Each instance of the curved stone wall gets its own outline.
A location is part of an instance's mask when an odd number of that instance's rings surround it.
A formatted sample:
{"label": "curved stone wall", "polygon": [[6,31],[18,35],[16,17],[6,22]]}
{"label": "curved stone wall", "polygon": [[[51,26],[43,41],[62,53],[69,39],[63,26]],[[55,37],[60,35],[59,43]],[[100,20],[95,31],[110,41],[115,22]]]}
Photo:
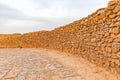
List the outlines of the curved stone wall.
{"label": "curved stone wall", "polygon": [[57,50],[74,54],[78,54],[82,57],[97,65],[102,67],[114,73],[117,73],[120,77],[120,0],[112,0],[108,3],[108,7],[99,9],[94,13],[93,13],[82,19],[66,25],[64,26],[62,26],[51,31],[42,31],[38,32],[28,33],[21,35],[22,34],[12,35],[8,35],[4,36],[0,35],[0,47],[3,48],[8,47],[6,48],[15,47],[23,48],[21,47],[28,48],[37,48],[41,47],[44,48],[53,49]]}

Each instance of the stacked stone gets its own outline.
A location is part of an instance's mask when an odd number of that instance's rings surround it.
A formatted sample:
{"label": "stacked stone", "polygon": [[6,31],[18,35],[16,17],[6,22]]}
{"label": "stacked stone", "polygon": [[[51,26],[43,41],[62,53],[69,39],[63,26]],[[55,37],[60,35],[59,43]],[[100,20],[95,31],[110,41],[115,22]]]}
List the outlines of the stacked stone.
{"label": "stacked stone", "polygon": [[15,47],[19,48],[21,46],[18,44],[21,44],[20,38],[21,40],[21,34],[3,34],[5,35],[0,35],[0,48],[17,48]]}
{"label": "stacked stone", "polygon": [[24,34],[21,38],[22,43],[22,47],[27,48],[27,47],[32,48],[37,48],[42,47],[43,48],[47,46],[48,44],[48,35],[49,31],[39,31],[41,32],[36,32],[28,33]]}
{"label": "stacked stone", "polygon": [[108,70],[118,74],[120,77],[120,0],[111,0],[106,8],[102,8],[98,10],[94,13],[85,18],[82,19],[74,22],[73,23],[62,26],[51,31],[43,31],[31,33],[27,33],[23,35],[16,35],[16,37],[11,36],[6,38],[1,37],[1,34],[0,37],[0,41],[1,45],[0,46],[8,47],[9,44],[9,47],[13,47],[36,48],[40,48],[38,47],[45,48],[53,49],[57,50],[74,54],[78,54],[82,57],[89,60],[91,62]]}
{"label": "stacked stone", "polygon": [[99,66],[101,66],[108,70],[110,70],[119,74],[120,74],[120,1],[116,0],[118,1],[110,1],[107,8],[102,8],[98,10],[94,13],[85,18],[67,25],[56,29],[51,32],[49,48],[56,49],[61,51],[68,52],[76,54],[80,54],[83,58],[85,58]]}

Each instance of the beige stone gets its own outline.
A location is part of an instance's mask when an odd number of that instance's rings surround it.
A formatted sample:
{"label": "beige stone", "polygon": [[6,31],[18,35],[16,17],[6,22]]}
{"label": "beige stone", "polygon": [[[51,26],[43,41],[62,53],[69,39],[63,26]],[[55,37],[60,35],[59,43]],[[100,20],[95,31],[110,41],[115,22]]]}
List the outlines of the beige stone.
{"label": "beige stone", "polygon": [[120,43],[114,43],[116,42],[112,43],[112,49],[113,53],[115,53],[119,51],[120,51]]}
{"label": "beige stone", "polygon": [[120,16],[120,10],[117,14],[117,16]]}
{"label": "beige stone", "polygon": [[112,11],[115,13],[119,12],[120,10],[120,6],[119,6],[115,7],[116,8]]}
{"label": "beige stone", "polygon": [[96,47],[95,50],[99,51],[100,49],[100,47]]}
{"label": "beige stone", "polygon": [[91,41],[91,42],[95,42],[96,40],[96,38],[92,38]]}
{"label": "beige stone", "polygon": [[117,54],[116,52],[116,55],[119,59],[120,57],[120,50]]}
{"label": "beige stone", "polygon": [[116,34],[120,33],[120,27],[115,27],[110,29],[110,33],[112,33]]}
{"label": "beige stone", "polygon": [[111,43],[107,43],[107,47],[111,47],[113,45]]}
{"label": "beige stone", "polygon": [[120,60],[116,59],[113,61],[118,65],[120,65]]}
{"label": "beige stone", "polygon": [[111,14],[112,14],[112,11],[108,11],[105,13],[107,17]]}
{"label": "beige stone", "polygon": [[120,33],[115,37],[120,38]]}
{"label": "beige stone", "polygon": [[114,1],[110,1],[108,4],[108,8],[109,7],[115,4],[115,2]]}
{"label": "beige stone", "polygon": [[109,28],[111,28],[115,27],[114,23],[111,23],[109,26]]}
{"label": "beige stone", "polygon": [[106,52],[111,53],[112,53],[112,48],[110,47],[106,47]]}
{"label": "beige stone", "polygon": [[114,26],[116,26],[120,27],[120,21],[119,21],[115,23]]}
{"label": "beige stone", "polygon": [[120,44],[120,38],[116,38],[115,40],[114,38],[114,42],[119,42]]}
{"label": "beige stone", "polygon": [[116,17],[116,14],[112,14],[108,16],[110,17],[108,18],[112,18],[112,19]]}
{"label": "beige stone", "polygon": [[111,10],[112,10],[116,7],[114,6],[110,6],[106,9]]}
{"label": "beige stone", "polygon": [[116,38],[116,35],[112,33],[111,32],[111,36],[110,34],[111,38]]}

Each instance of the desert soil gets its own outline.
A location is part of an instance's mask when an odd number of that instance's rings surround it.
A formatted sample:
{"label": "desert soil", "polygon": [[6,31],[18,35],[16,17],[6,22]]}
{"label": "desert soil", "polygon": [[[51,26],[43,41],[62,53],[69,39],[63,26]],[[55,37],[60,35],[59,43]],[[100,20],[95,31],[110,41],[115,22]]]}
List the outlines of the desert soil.
{"label": "desert soil", "polygon": [[106,71],[99,67],[91,63],[84,59],[77,56],[70,54],[56,51],[44,49],[0,49],[0,80],[118,80],[116,76],[115,75],[110,73],[111,72]]}

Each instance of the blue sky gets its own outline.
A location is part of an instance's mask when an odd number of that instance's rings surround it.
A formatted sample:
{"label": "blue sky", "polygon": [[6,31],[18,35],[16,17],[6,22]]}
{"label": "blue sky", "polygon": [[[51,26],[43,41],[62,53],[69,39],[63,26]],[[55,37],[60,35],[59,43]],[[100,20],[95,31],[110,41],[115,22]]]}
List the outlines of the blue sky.
{"label": "blue sky", "polygon": [[109,1],[110,0],[0,0],[0,34],[7,33],[22,33],[35,31],[44,30],[50,30],[55,28],[69,23],[87,16],[88,15],[94,12],[98,9],[104,7],[106,7]]}

